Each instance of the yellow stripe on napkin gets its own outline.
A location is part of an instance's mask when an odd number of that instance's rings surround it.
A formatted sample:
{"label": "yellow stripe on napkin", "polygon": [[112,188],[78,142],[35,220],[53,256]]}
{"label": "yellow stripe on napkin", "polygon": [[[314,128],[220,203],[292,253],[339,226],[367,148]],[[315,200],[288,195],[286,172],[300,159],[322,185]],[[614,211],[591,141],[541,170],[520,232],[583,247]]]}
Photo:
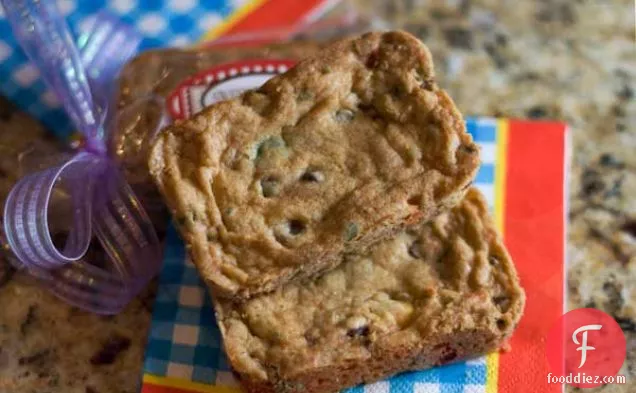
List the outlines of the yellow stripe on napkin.
{"label": "yellow stripe on napkin", "polygon": [[[505,179],[507,169],[506,165],[508,141],[508,120],[500,118],[497,122],[496,143],[495,185],[495,189],[494,218],[497,229],[502,237],[504,236]],[[486,355],[486,393],[497,393],[498,389],[499,359],[499,352],[494,352]]]}
{"label": "yellow stripe on napkin", "polygon": [[221,22],[202,35],[200,42],[207,42],[219,37],[247,15],[267,1],[268,0],[252,0],[247,2],[236,10]]}

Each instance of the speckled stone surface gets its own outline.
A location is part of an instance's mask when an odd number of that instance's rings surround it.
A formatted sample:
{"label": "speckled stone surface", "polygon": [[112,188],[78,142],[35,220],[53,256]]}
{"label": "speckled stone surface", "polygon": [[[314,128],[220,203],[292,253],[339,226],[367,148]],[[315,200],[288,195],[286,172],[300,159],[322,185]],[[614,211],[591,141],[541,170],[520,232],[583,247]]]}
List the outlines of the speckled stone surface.
{"label": "speckled stone surface", "polygon": [[[628,340],[628,358],[620,373],[627,375],[628,385],[608,385],[589,392],[633,392],[636,388],[636,153],[636,55],[633,0],[565,0],[397,0],[357,0],[364,7],[419,36],[432,50],[436,62],[440,85],[448,89],[464,114],[540,119],[559,119],[571,125],[573,140],[573,158],[570,179],[570,207],[568,287],[569,307],[597,307],[613,315],[624,329]],[[137,391],[145,341],[150,318],[152,287],[121,314],[114,317],[92,316],[63,304],[33,283],[31,279],[0,262],[0,393],[120,393]],[[0,198],[4,195],[21,168],[15,165],[17,158],[7,159],[18,143],[28,151],[59,150],[37,124],[0,99],[0,146],[12,146],[9,152],[0,150]]]}

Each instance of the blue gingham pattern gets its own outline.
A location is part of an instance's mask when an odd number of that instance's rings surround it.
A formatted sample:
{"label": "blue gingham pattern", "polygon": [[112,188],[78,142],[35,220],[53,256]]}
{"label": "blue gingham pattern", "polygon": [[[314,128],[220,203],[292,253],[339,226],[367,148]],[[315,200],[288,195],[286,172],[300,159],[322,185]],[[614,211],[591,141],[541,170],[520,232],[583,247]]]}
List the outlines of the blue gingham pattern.
{"label": "blue gingham pattern", "polygon": [[[231,373],[222,348],[220,334],[214,319],[214,313],[205,286],[201,281],[194,266],[187,257],[184,246],[175,230],[171,229],[167,236],[163,270],[160,277],[160,283],[153,313],[153,319],[146,351],[144,373],[159,376],[210,384],[233,386],[237,385]],[[348,389],[348,393],[485,393],[487,371],[485,357],[477,359],[423,371],[404,373],[388,380]],[[492,210],[494,203],[494,175],[497,153],[496,135],[497,123],[494,118],[467,119],[467,129],[481,148],[482,163],[475,184],[484,194]]]}
{"label": "blue gingham pattern", "polygon": [[[141,45],[141,50],[162,46],[182,45],[194,42],[243,4],[246,0],[95,0],[88,1],[69,0],[45,0],[57,1],[59,9],[66,19],[76,37],[88,28],[94,15],[101,10],[108,10],[136,28],[145,38]],[[64,139],[70,134],[72,126],[53,93],[47,89],[36,68],[28,60],[15,41],[9,24],[0,5],[0,93],[7,97],[33,116],[39,119],[58,136]]]}

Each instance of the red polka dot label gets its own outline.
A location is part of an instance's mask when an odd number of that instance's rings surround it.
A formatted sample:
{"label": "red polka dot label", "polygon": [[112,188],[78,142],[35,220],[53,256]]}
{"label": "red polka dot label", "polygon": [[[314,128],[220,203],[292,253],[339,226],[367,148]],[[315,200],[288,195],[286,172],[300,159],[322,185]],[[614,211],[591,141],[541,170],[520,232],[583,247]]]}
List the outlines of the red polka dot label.
{"label": "red polka dot label", "polygon": [[237,96],[247,90],[257,88],[275,75],[284,73],[296,63],[291,60],[275,60],[252,59],[223,64],[209,69],[184,80],[168,98],[168,110],[174,119],[185,119],[197,113],[206,107],[218,101],[229,99]]}
{"label": "red polka dot label", "polygon": [[626,357],[626,340],[622,330],[616,321],[609,315],[599,310],[590,308],[572,310],[561,317],[549,332],[546,342],[546,353],[552,373],[548,375],[548,383],[563,383],[582,388],[590,388],[612,383],[621,383],[621,379],[617,375]]}

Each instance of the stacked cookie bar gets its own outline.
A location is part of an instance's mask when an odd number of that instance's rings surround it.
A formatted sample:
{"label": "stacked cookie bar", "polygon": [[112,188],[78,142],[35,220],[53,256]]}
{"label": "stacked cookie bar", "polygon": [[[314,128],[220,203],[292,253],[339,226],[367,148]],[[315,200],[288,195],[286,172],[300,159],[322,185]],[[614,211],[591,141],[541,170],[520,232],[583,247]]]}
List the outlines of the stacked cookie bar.
{"label": "stacked cookie bar", "polygon": [[428,367],[480,354],[498,347],[510,335],[521,315],[524,299],[512,262],[493,226],[483,198],[470,186],[479,165],[479,151],[466,131],[462,117],[447,94],[436,85],[430,53],[417,39],[404,32],[372,33],[338,42],[255,90],[211,106],[187,121],[178,122],[163,131],[151,149],[149,168],[170,209],[193,260],[213,294],[218,321],[230,363],[249,392],[330,392],[404,371]]}

